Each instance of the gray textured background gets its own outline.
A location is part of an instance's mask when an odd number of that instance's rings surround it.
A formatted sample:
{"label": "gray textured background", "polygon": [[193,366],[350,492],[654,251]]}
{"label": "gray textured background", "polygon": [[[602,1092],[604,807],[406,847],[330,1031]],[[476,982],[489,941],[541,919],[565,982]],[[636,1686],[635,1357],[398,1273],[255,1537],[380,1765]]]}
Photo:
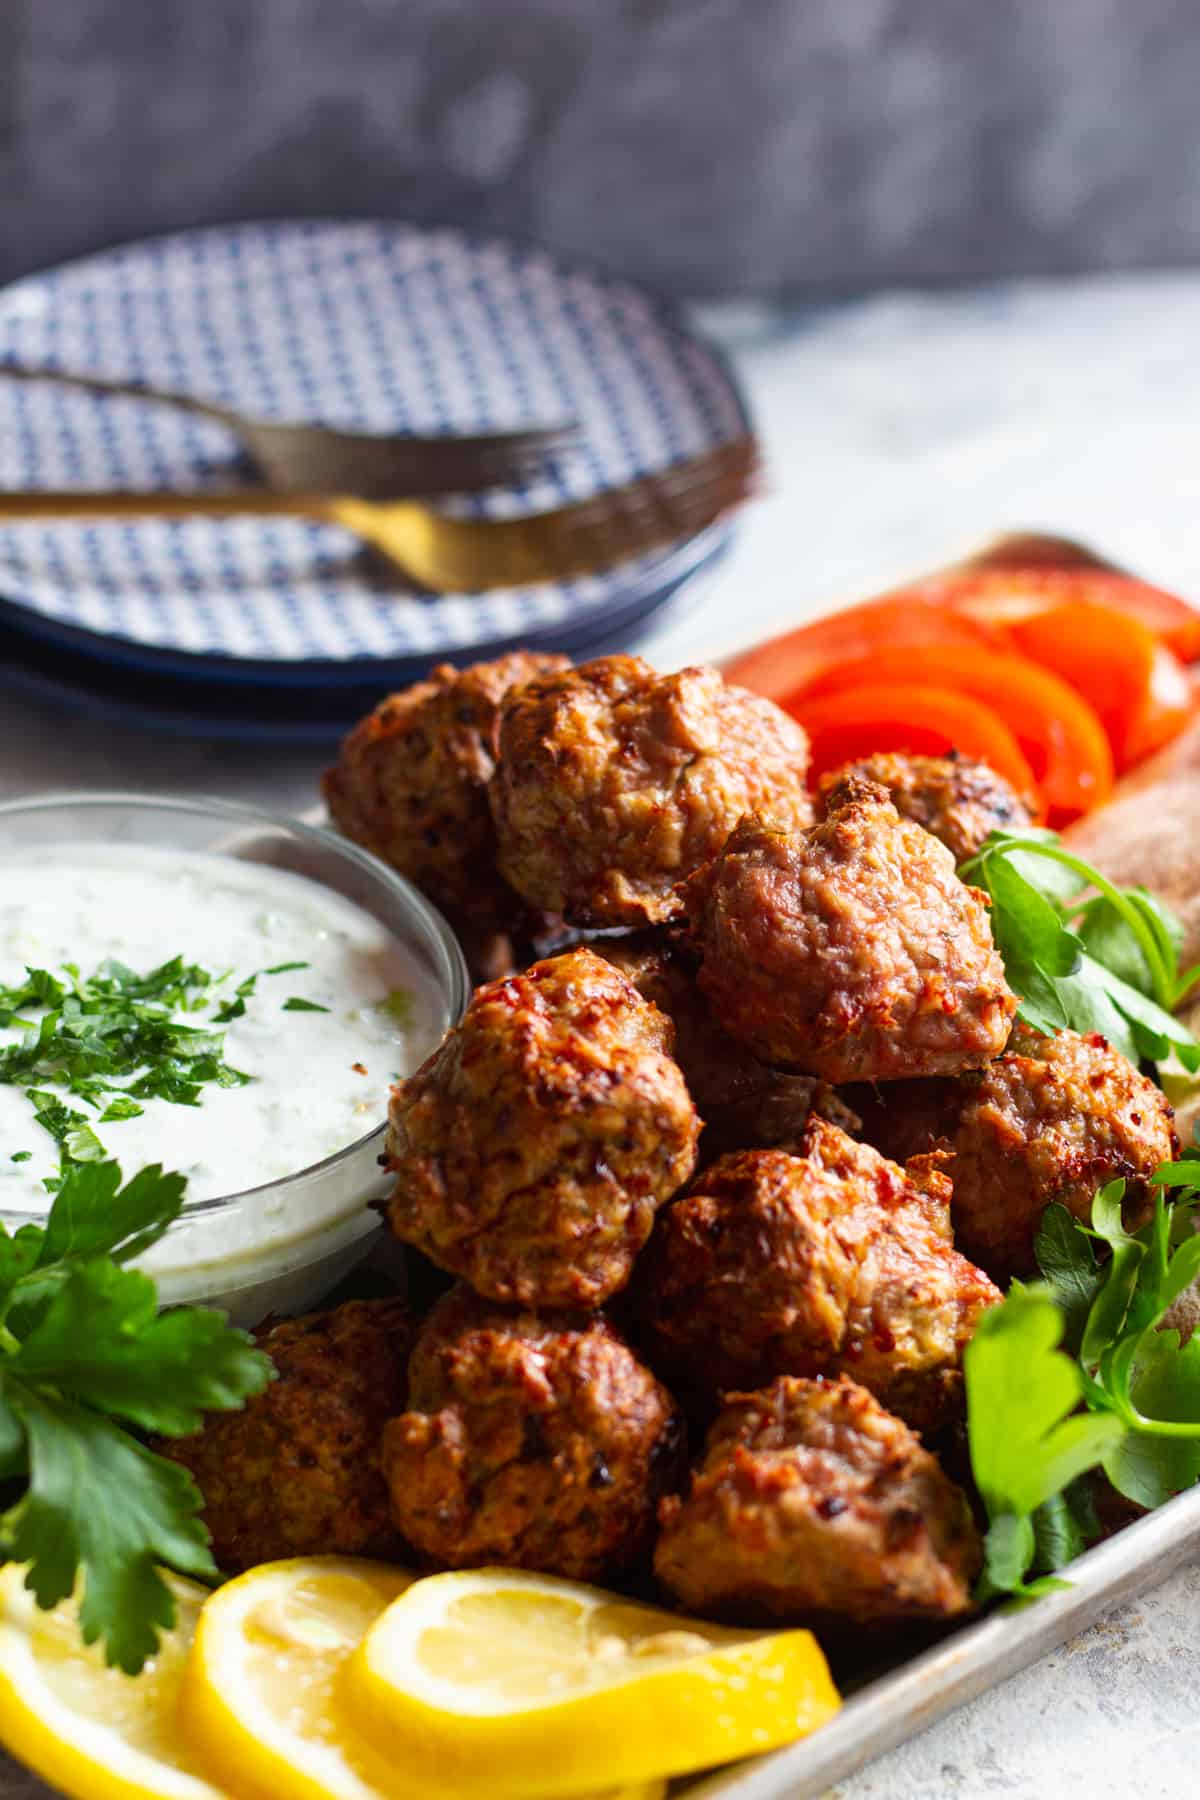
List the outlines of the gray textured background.
{"label": "gray textured background", "polygon": [[450,218],[528,232],[598,256],[682,292],[716,294],[822,284],[1195,260],[1200,252],[1200,8],[1195,0],[0,0],[0,279],[115,240],[173,226],[282,213],[369,213]]}

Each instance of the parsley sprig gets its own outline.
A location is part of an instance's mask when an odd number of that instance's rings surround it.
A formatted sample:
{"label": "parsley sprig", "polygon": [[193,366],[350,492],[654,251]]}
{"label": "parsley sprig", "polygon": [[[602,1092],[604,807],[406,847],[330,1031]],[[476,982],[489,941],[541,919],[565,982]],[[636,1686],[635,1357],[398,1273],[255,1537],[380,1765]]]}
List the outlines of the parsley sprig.
{"label": "parsley sprig", "polygon": [[42,1608],[53,1607],[78,1588],[84,1641],[103,1639],[108,1664],[136,1674],[174,1621],[174,1601],[158,1569],[163,1565],[204,1580],[218,1576],[200,1518],[200,1494],[187,1470],[149,1451],[133,1431],[175,1436],[198,1430],[204,1411],[235,1409],[264,1388],[272,1373],[269,1360],[216,1312],[190,1306],[159,1313],[154,1281],[128,1264],[158,1240],[181,1211],[185,1178],[150,1166],[123,1186],[116,1162],[68,1166],[44,1227],[28,1223],[11,1235],[0,1226],[0,1473],[8,1503],[0,1518],[0,1555],[29,1565],[26,1581]]}
{"label": "parsley sprig", "polygon": [[989,893],[992,929],[1012,990],[1020,996],[1020,1017],[1047,1034],[1066,1028],[1099,1032],[1132,1061],[1161,1062],[1173,1054],[1191,1073],[1200,1068],[1200,1042],[1172,1013],[1200,978],[1200,965],[1183,971],[1177,966],[1182,929],[1169,910],[1142,888],[1120,888],[1064,847],[1055,833],[1031,828],[1019,834],[994,832],[959,871],[962,878]]}
{"label": "parsley sprig", "polygon": [[[1059,1204],[1047,1208],[1035,1246],[1042,1284],[1015,1283],[1003,1303],[987,1312],[965,1354],[969,1444],[974,1477],[989,1518],[980,1598],[1005,1593],[1025,1600],[1062,1583],[1051,1573],[1071,1560],[1099,1530],[1079,1478],[1098,1469],[1122,1496],[1150,1509],[1200,1480],[1200,1334],[1181,1344],[1179,1332],[1162,1328],[1163,1314],[1200,1273],[1200,1237],[1194,1232],[1200,1160],[1162,1166],[1153,1218],[1137,1232],[1127,1232],[1122,1221],[1123,1181],[1111,1182],[1096,1195],[1088,1228]],[[1101,1263],[1093,1245],[1105,1244],[1110,1256]],[[1164,1198],[1170,1188],[1184,1189],[1174,1204]]]}

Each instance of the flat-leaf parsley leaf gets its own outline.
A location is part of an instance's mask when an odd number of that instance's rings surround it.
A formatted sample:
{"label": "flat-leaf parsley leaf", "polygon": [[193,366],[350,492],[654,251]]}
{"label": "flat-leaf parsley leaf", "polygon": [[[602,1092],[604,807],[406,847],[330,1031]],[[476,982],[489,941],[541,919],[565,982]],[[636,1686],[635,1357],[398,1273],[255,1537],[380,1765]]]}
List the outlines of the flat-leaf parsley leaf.
{"label": "flat-leaf parsley leaf", "polygon": [[273,1372],[268,1358],[217,1312],[192,1306],[158,1312],[155,1284],[146,1274],[122,1266],[160,1238],[183,1207],[185,1179],[151,1166],[124,1185],[115,1163],[67,1166],[45,1226],[29,1224],[11,1235],[0,1225],[0,1477],[23,1486],[0,1519],[0,1555],[29,1564],[26,1580],[41,1606],[50,1608],[78,1588],[84,1640],[103,1639],[108,1663],[136,1674],[174,1620],[174,1601],[159,1571],[160,1564],[203,1579],[217,1576],[199,1513],[202,1498],[188,1472],[140,1444],[126,1426],[174,1437],[197,1429],[205,1410],[232,1410],[265,1387]]}
{"label": "flat-leaf parsley leaf", "polygon": [[1013,991],[1020,997],[1020,1017],[1047,1034],[1065,1028],[1100,1032],[1131,1060],[1161,1062],[1173,1053],[1191,1072],[1200,1069],[1200,1040],[1172,1013],[1200,975],[1197,969],[1179,972],[1178,953],[1182,939],[1179,924],[1164,906],[1140,888],[1118,889],[1093,867],[1067,850],[1053,832],[1030,829],[1021,833],[993,832],[975,855],[959,867],[961,877],[989,894],[993,935]]}

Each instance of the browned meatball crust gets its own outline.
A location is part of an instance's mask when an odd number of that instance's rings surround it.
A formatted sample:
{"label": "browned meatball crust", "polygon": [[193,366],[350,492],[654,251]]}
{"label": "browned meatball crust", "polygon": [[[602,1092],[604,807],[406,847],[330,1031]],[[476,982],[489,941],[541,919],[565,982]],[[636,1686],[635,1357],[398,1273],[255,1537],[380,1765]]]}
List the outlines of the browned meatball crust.
{"label": "browned meatball crust", "polygon": [[1018,830],[1034,822],[1033,797],[1021,794],[987,764],[951,752],[942,757],[881,752],[826,774],[819,783],[818,806],[822,811],[828,798],[849,778],[867,779],[886,789],[899,814],[923,827],[947,846],[958,865],[974,854],[993,830]]}
{"label": "browned meatball crust", "polygon": [[907,1172],[822,1119],[812,1118],[795,1156],[776,1150],[746,1151],[724,1157],[698,1176],[690,1192],[662,1211],[636,1277],[637,1314],[650,1356],[682,1393],[759,1386],[778,1375],[850,1374],[912,1425],[931,1430],[962,1405],[961,1358],[983,1310],[1002,1297],[985,1275],[954,1250],[949,1233],[949,1181],[926,1161]]}
{"label": "browned meatball crust", "polygon": [[997,1278],[1034,1271],[1034,1239],[1046,1207],[1055,1201],[1087,1220],[1096,1190],[1115,1177],[1126,1179],[1125,1219],[1132,1230],[1148,1218],[1154,1196],[1147,1179],[1156,1167],[1177,1154],[1172,1107],[1161,1090],[1100,1036],[1066,1031],[1048,1037],[1018,1022],[1006,1053],[979,1073],[880,1094],[876,1107],[865,1106],[868,1135],[891,1155],[913,1155],[940,1145],[953,1153],[947,1167],[953,1183],[952,1218],[960,1247]]}
{"label": "browned meatball crust", "polygon": [[846,1378],[834,1382],[783,1377],[757,1393],[732,1395],[713,1428],[688,1494],[663,1500],[655,1569],[666,1590],[687,1610],[748,1622],[763,1618],[862,1625],[953,1617],[970,1610],[970,1584],[981,1565],[981,1546],[966,1498],[908,1427],[885,1411],[865,1389]]}
{"label": "browned meatball crust", "polygon": [[522,909],[497,872],[495,835],[486,793],[493,771],[500,702],[510,688],[569,667],[565,658],[519,652],[461,670],[442,664],[425,680],[388,697],[345,738],[338,764],[323,777],[323,793],[331,816],[340,830],[409,878],[458,924],[487,929],[510,920]]}
{"label": "browned meatball crust", "polygon": [[670,1017],[675,1029],[674,1053],[704,1124],[699,1148],[702,1162],[735,1149],[795,1145],[814,1112],[853,1132],[860,1125],[856,1113],[833,1088],[813,1077],[766,1067],[719,1025],[697,984],[693,970],[666,944],[659,932],[647,931],[624,939],[598,940],[593,947],[630,977],[641,993]]}
{"label": "browned meatball crust", "polygon": [[457,1567],[496,1563],[585,1579],[603,1578],[645,1556],[652,1542],[657,1501],[682,1475],[683,1427],[672,1398],[606,1321],[595,1315],[516,1313],[494,1307],[459,1286],[437,1304],[419,1336],[410,1367],[410,1410],[384,1430],[384,1461],[396,1524],[409,1543],[431,1561]]}
{"label": "browned meatball crust", "polygon": [[828,798],[828,817],[807,831],[789,832],[761,819],[744,819],[716,859],[682,886],[694,945],[703,959],[698,979],[720,1022],[763,1061],[789,1066],[833,1082],[955,1073],[984,1063],[1003,1049],[1016,1005],[992,939],[985,896],[959,881],[950,852],[920,827],[900,817],[881,787],[864,782],[845,784]]}
{"label": "browned meatball crust", "polygon": [[652,1226],[654,1211],[684,1184],[694,1169],[699,1122],[680,1070],[671,1057],[671,1022],[610,964],[584,948],[533,965],[526,972],[477,990],[465,1017],[416,1074],[393,1090],[388,1141],[389,1166],[397,1178],[388,1216],[397,1235],[492,1299],[527,1305],[595,1308],[624,1285]]}
{"label": "browned meatball crust", "polygon": [[265,1561],[312,1554],[398,1555],[401,1547],[390,1518],[389,1499],[381,1464],[381,1440],[385,1422],[405,1407],[407,1387],[406,1366],[413,1335],[407,1309],[400,1300],[353,1301],[330,1311],[264,1325],[255,1334],[258,1345],[274,1362],[278,1377],[240,1412],[210,1415],[201,1433],[182,1439],[155,1441],[154,1450],[190,1470],[204,1499],[202,1516],[212,1536],[212,1553],[221,1569],[233,1573]]}
{"label": "browned meatball crust", "polygon": [[490,791],[504,877],[530,904],[579,924],[635,926],[663,921],[679,911],[673,885],[715,854],[742,813],[756,809],[787,827],[807,824],[813,814],[805,783],[809,744],[802,729],[771,702],[726,684],[713,668],[690,668],[663,677],[638,657],[612,656],[529,685],[507,696],[502,708],[497,772]]}

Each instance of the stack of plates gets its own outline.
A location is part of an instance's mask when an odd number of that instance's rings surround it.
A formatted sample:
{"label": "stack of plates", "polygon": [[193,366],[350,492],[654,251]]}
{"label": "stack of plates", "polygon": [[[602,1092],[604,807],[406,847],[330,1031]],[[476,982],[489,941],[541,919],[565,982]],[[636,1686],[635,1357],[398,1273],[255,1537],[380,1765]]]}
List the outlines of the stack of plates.
{"label": "stack of plates", "polygon": [[[749,429],[744,404],[722,359],[690,333],[673,305],[637,287],[534,246],[397,223],[283,222],[183,233],[84,260],[0,292],[0,362],[50,365],[194,394],[265,419],[310,420],[351,429],[424,433],[491,431],[578,420],[585,446],[527,487],[468,503],[496,515],[561,505],[703,451]],[[470,661],[522,644],[578,655],[625,641],[724,545],[725,524],[603,575],[562,584],[444,597],[413,591],[363,557],[356,539],[334,528],[286,519],[0,523],[0,650],[11,677],[106,712],[173,729],[285,742],[333,737],[387,690],[416,678],[437,660]],[[148,401],[98,398],[52,384],[0,381],[0,488],[224,489],[250,478],[222,428]]]}

